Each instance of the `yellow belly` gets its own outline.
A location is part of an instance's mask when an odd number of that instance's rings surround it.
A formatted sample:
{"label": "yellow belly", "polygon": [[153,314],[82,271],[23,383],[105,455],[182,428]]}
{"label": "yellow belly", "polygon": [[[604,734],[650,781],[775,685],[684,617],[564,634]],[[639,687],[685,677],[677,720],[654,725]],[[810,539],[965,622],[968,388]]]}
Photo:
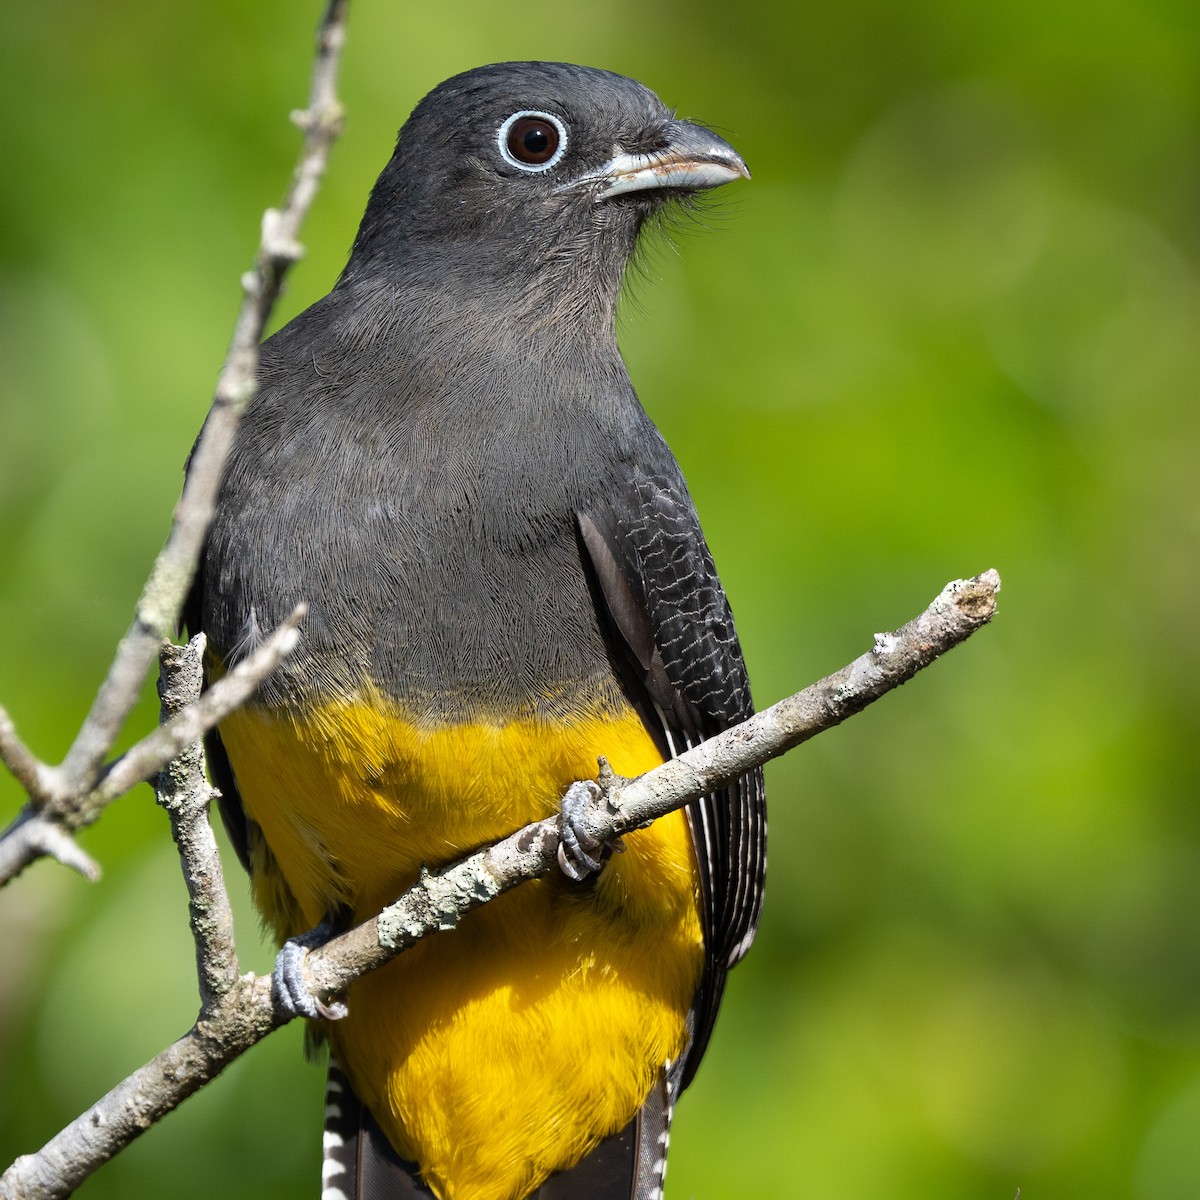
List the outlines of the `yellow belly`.
{"label": "yellow belly", "polygon": [[[528,883],[467,917],[455,930],[433,936],[352,987],[349,1017],[329,1030],[333,1043],[357,1090],[401,1154],[420,1163],[427,1181],[444,1200],[516,1200],[630,1121],[664,1063],[683,1052],[686,1015],[699,981],[703,957],[695,860],[684,816],[676,813],[628,836],[596,882],[579,886],[557,876]],[[319,708],[302,718],[245,709],[220,727],[248,816],[261,827],[271,853],[256,862],[254,890],[265,915],[282,937],[301,932],[340,906],[365,919],[414,881],[422,864],[437,866],[555,811],[568,783],[595,776],[597,755],[604,754],[619,774],[638,775],[662,760],[634,711],[590,713],[565,723],[536,718],[440,727],[416,724],[373,697]]]}

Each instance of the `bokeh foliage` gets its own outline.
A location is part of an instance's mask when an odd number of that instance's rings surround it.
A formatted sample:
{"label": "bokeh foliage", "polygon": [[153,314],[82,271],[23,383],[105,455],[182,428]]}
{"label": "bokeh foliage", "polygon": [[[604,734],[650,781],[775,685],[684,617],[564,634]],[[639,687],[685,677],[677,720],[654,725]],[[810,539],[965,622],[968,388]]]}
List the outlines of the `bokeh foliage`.
{"label": "bokeh foliage", "polygon": [[[736,974],[709,1059],[678,1114],[669,1196],[1006,1198],[1078,1196],[1181,1200],[1200,1191],[1200,811],[1197,806],[1198,320],[1200,316],[1200,10],[1189,0],[1019,0],[988,8],[938,0],[642,3],[411,6],[357,0],[343,80],[349,120],[280,316],[292,315],[325,291],[341,266],[367,191],[407,110],[440,78],[487,60],[538,57],[582,61],[634,75],[735,141],[756,174],[724,194],[647,258],[624,314],[624,344],[635,383],[684,464],[735,607],[760,703],[834,668],[924,605],[945,580],[996,565],[1006,580],[997,624],[898,694],[773,768],[769,903],[757,950]],[[262,207],[278,198],[299,139],[283,118],[304,100],[314,7],[274,0],[163,6],[143,0],[45,0],[6,11],[0,64],[0,697],[43,756],[61,754],[84,711],[159,543],[218,368]],[[0,1160],[34,1147],[192,1020],[195,1004],[183,893],[163,820],[142,788],[83,838],[108,871],[96,887],[43,863],[0,897]],[[87,1197],[316,1194],[321,1079],[291,1029],[262,1046],[81,1189]],[[253,943],[254,921],[236,876],[242,939]],[[18,790],[2,779],[0,816],[16,811]]]}

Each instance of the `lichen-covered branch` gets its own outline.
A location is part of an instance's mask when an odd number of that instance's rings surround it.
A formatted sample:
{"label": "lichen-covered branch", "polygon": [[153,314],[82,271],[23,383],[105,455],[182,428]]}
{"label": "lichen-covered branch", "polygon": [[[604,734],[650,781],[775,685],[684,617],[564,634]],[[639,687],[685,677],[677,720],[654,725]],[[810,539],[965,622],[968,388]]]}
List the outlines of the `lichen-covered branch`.
{"label": "lichen-covered branch", "polygon": [[[349,0],[331,0],[319,29],[308,108],[292,115],[305,134],[304,146],[282,206],[264,213],[260,246],[253,269],[242,278],[244,297],[211,410],[191,456],[186,482],[166,544],[155,562],[136,608],[134,619],[68,753],[59,767],[43,764],[22,744],[8,715],[0,709],[0,758],[27,791],[29,803],[0,840],[0,886],[37,858],[49,854],[78,867],[86,860],[89,874],[96,869],[76,847],[68,849],[71,833],[93,822],[119,791],[103,784],[106,761],[165,638],[174,633],[197,566],[238,420],[255,387],[259,343],[287,270],[303,253],[297,237],[342,124],[342,109],[335,92]],[[117,776],[137,783],[136,770]]]}
{"label": "lichen-covered branch", "polygon": [[[992,619],[1001,581],[994,569],[972,579],[950,582],[922,614],[894,633],[876,635],[874,647],[842,670],[785,699],[631,782],[600,773],[601,795],[585,817],[584,830],[593,840],[607,842],[703,795],[716,792],[749,771],[840,723],[910,678]],[[381,914],[308,954],[306,969],[313,993],[328,1001],[366,970],[375,969],[434,930],[452,928],[463,915],[520,883],[555,869],[560,841],[558,818],[540,821],[446,869],[426,876]]]}
{"label": "lichen-covered branch", "polygon": [[[216,794],[205,776],[203,745],[197,733],[191,743],[180,750],[162,770],[156,785],[156,798],[169,817],[189,898],[189,920],[195,945],[202,1020],[207,1019],[237,982],[238,964],[232,913],[217,844],[209,818],[211,803]],[[159,688],[163,728],[177,723],[181,716],[197,709],[203,686],[204,634],[198,634],[185,646],[164,643],[160,656]]]}
{"label": "lichen-covered branch", "polygon": [[[874,647],[847,667],[633,781],[601,778],[601,796],[585,819],[588,834],[608,841],[707,793],[717,791],[750,770],[845,720],[959,644],[992,618],[1001,581],[994,570],[973,579],[949,583],[924,613],[895,633],[876,635]],[[191,1032],[108,1094],[37,1153],[19,1158],[0,1179],[0,1200],[54,1200],[67,1195],[83,1178],[274,1028],[290,1019],[274,1005],[269,978],[247,976],[232,980],[227,968],[220,975],[228,990],[214,987],[212,1004]],[[465,914],[524,881],[555,870],[560,837],[557,817],[537,822],[450,867],[426,875],[379,915],[307,954],[306,971],[312,991],[328,1002],[359,977],[423,938],[453,927]]]}
{"label": "lichen-covered branch", "polygon": [[248,976],[238,979],[208,1020],[199,1021],[189,1032],[120,1083],[56,1135],[37,1153],[18,1157],[0,1179],[0,1197],[4,1200],[59,1200],[68,1196],[93,1172],[210,1080],[275,1027],[269,978]]}

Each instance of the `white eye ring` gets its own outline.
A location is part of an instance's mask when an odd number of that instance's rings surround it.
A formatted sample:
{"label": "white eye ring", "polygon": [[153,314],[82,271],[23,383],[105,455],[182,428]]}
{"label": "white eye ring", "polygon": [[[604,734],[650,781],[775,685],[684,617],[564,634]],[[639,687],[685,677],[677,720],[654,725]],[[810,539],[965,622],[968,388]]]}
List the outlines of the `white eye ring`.
{"label": "white eye ring", "polygon": [[[561,120],[552,114],[537,110],[521,110],[510,115],[499,128],[497,136],[497,143],[501,156],[510,164],[525,172],[534,173],[544,172],[555,166],[562,158],[567,148],[568,138],[566,129]],[[514,156],[508,146],[508,137],[512,128],[517,122],[527,118],[532,118],[544,121],[552,125],[558,133],[558,144],[552,156],[546,162],[533,164],[522,161]]]}

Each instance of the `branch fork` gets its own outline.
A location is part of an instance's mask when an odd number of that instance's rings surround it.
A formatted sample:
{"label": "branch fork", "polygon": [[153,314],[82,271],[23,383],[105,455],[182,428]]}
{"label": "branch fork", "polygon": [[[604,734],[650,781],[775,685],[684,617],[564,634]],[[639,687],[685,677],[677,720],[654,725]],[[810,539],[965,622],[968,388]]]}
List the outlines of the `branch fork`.
{"label": "branch fork", "polygon": [[[303,254],[297,235],[315,194],[343,120],[343,109],[334,92],[349,0],[330,0],[319,31],[308,105],[302,112],[305,143],[283,203],[264,214],[262,237],[254,268],[243,277],[244,296],[210,413],[191,456],[187,478],[166,544],[153,565],[133,618],[87,716],[61,766],[42,764],[18,735],[9,715],[0,708],[0,759],[26,791],[28,804],[0,838],[0,887],[40,857],[51,856],[93,878],[99,875],[99,867],[73,842],[72,834],[96,820],[110,801],[142,780],[152,778],[167,760],[155,761],[144,741],[123,758],[105,765],[164,639],[174,633],[199,560],[239,417],[255,390],[259,344],[288,268]],[[164,748],[172,736],[161,729],[150,737]],[[259,681],[274,667],[265,665]]]}

